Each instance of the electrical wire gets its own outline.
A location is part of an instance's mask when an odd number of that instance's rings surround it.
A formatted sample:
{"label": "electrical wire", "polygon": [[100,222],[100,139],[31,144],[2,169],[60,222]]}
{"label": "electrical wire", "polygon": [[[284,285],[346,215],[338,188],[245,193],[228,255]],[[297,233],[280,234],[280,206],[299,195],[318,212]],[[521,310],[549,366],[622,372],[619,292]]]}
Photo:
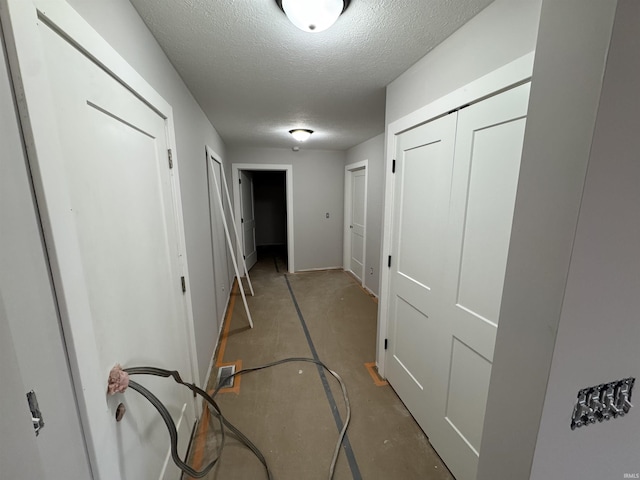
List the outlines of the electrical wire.
{"label": "electrical wire", "polygon": [[261,366],[242,369],[230,375],[223,377],[211,395],[192,383],[184,382],[177,371],[171,371],[154,367],[133,367],[122,369],[130,375],[151,375],[163,377],[171,377],[178,383],[185,386],[206,400],[208,412],[219,420],[221,432],[221,440],[217,450],[216,457],[200,471],[195,470],[180,459],[177,449],[178,439],[177,429],[170,414],[164,405],[148,390],[137,382],[130,380],[129,386],[148,400],[159,412],[168,429],[171,443],[171,453],[174,463],[185,473],[194,478],[202,478],[215,466],[220,459],[224,448],[225,440],[225,427],[229,429],[258,459],[264,466],[269,480],[273,480],[273,475],[262,452],[241,431],[225,418],[214,399],[226,381],[235,377],[292,362],[306,362],[315,364],[325,369],[337,380],[341,388],[346,409],[346,416],[344,424],[339,434],[329,468],[329,480],[333,479],[337,459],[350,422],[351,414],[351,409],[345,384],[339,374],[329,368],[319,360],[303,357],[291,357],[269,363]]}

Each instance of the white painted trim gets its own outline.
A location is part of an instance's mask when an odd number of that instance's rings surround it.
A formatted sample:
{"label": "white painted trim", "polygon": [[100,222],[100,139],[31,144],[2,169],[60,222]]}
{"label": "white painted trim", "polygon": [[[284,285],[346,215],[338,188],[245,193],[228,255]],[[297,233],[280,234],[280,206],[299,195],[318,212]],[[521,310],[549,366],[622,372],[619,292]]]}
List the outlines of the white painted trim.
{"label": "white painted trim", "polygon": [[[185,379],[195,381],[198,377],[198,365],[195,347],[195,334],[184,232],[176,144],[173,128],[173,113],[170,105],[74,10],[63,0],[0,0],[6,43],[26,145],[42,222],[63,330],[67,339],[68,353],[85,440],[94,472],[112,472],[111,478],[117,478],[118,458],[116,449],[105,449],[98,451],[92,440],[92,412],[105,406],[105,389],[93,386],[97,377],[107,378],[109,372],[101,371],[96,355],[84,355],[80,362],[81,351],[95,344],[95,332],[92,324],[88,293],[79,252],[78,236],[63,168],[63,153],[56,130],[51,128],[57,121],[55,108],[47,77],[44,54],[37,29],[39,23],[45,23],[63,34],[68,40],[166,120],[168,148],[173,149],[175,165],[171,176],[178,233],[178,260],[188,288],[183,304],[186,315],[185,335],[191,372],[183,372]],[[200,411],[199,403],[194,398],[193,403],[196,412]]]}
{"label": "white painted trim", "polygon": [[377,299],[378,299],[378,295],[375,294],[370,288],[365,285],[363,285],[363,287],[369,294]]}
{"label": "white painted trim", "polygon": [[[293,189],[293,168],[292,164],[255,164],[233,163],[232,168],[233,197],[236,223],[239,229],[241,228],[240,221],[241,216],[240,207],[240,192],[238,187],[241,170],[268,171],[286,171],[286,176],[287,221],[287,238],[288,260],[288,267],[289,273],[295,273],[294,242],[294,230]],[[240,244],[237,249],[241,249]],[[239,250],[241,255],[243,253]]]}
{"label": "white painted trim", "polygon": [[[331,267],[323,267],[311,268],[299,270],[295,273],[302,273],[315,272],[333,270],[344,270],[342,266],[335,266]],[[289,272],[292,273],[294,272]]]}
{"label": "white painted trim", "polygon": [[[170,461],[172,461],[171,448],[170,446],[166,456],[159,476],[159,480],[166,480],[165,478],[167,474],[167,469]],[[185,418],[185,413],[187,406],[186,402],[182,407],[180,416],[176,424],[176,429],[179,433],[182,422]]]}
{"label": "white painted trim", "polygon": [[419,109],[389,124],[386,133],[385,172],[385,185],[383,223],[383,231],[380,268],[380,287],[376,362],[380,376],[385,378],[385,356],[384,343],[388,335],[390,279],[386,260],[391,253],[392,247],[394,193],[393,176],[391,169],[396,150],[396,141],[399,134],[410,129],[430,121],[468,104],[474,103],[530,80],[533,70],[534,52],[531,52],[505,65]]}
{"label": "white painted trim", "polygon": [[[228,195],[228,188],[226,185],[226,180],[224,177],[224,169],[221,169],[221,176],[219,191],[217,184],[215,189],[221,214],[223,224],[228,247],[237,280],[240,288],[239,289],[247,317],[251,328],[254,327],[247,300],[236,258],[234,251],[227,220],[224,210],[221,191],[224,185]],[[214,158],[207,158],[211,165],[211,171],[214,178],[214,183],[217,183],[215,168],[213,168]],[[245,273],[248,280],[249,278],[248,273],[245,265]],[[234,220],[233,214],[231,215],[232,223]],[[253,296],[253,290],[251,287],[251,292]],[[234,230],[235,228],[235,224],[233,224]]]}
{"label": "white painted trim", "polygon": [[353,271],[348,268],[350,264],[351,239],[350,230],[350,215],[352,207],[351,196],[351,176],[354,171],[364,169],[365,175],[364,208],[364,229],[363,252],[363,268],[361,282],[361,286],[365,287],[366,272],[367,240],[367,215],[368,193],[368,158],[345,166],[345,183],[344,187],[345,191],[344,212],[343,247],[343,268],[355,275]]}

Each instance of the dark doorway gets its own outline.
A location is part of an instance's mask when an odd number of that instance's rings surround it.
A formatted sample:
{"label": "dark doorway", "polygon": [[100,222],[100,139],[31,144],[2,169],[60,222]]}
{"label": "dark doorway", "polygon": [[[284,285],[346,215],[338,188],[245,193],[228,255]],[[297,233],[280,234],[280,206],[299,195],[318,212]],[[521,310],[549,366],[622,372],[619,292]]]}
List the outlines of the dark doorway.
{"label": "dark doorway", "polygon": [[253,178],[255,225],[255,237],[258,257],[258,261],[272,257],[276,263],[286,272],[288,263],[287,252],[287,214],[286,189],[286,171],[257,171],[251,171]]}

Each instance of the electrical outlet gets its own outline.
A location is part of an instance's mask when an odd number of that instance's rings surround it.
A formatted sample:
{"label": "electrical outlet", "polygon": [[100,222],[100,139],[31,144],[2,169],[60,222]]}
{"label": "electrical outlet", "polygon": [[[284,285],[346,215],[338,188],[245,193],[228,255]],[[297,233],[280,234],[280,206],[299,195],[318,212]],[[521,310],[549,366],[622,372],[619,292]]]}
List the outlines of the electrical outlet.
{"label": "electrical outlet", "polygon": [[328,211],[326,214],[326,218],[329,219],[330,218],[330,214]]}
{"label": "electrical outlet", "polygon": [[374,274],[374,270],[373,267],[370,267],[370,275],[373,275]]}

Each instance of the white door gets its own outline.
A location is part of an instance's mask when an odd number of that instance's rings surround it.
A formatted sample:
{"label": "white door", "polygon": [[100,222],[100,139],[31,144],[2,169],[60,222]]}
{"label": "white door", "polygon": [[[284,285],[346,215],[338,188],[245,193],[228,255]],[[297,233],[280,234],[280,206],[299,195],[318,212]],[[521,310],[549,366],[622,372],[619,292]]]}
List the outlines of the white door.
{"label": "white door", "polygon": [[[171,461],[166,467],[170,441],[164,424],[152,406],[134,391],[111,397],[106,396],[107,373],[115,363],[126,366],[149,365],[179,370],[187,380],[192,380],[191,342],[187,333],[187,308],[181,285],[184,272],[174,182],[167,155],[169,123],[137,95],[84,52],[90,47],[115,65],[114,54],[67,4],[43,1],[48,10],[38,15],[30,2],[11,2],[13,26],[33,141],[29,159],[37,179],[37,189],[61,312],[76,382],[87,445],[97,479],[144,478],[177,478],[177,469]],[[181,452],[184,456],[195,415],[193,399],[186,389],[178,389],[167,379],[138,379],[165,403],[178,426]],[[128,410],[122,422],[115,423],[115,408],[122,401]],[[40,63],[37,73],[27,67],[36,57]],[[131,71],[127,77],[139,81]]]}
{"label": "white door", "polygon": [[349,247],[349,264],[348,268],[360,281],[364,281],[365,255],[366,209],[366,167],[350,172],[351,183],[349,231],[350,238]]}
{"label": "white door", "polygon": [[[227,208],[225,200],[226,196],[224,190],[224,186],[220,184],[222,177],[222,170],[221,165],[215,157],[211,156],[213,163],[207,160],[207,167],[209,187],[209,203],[212,239],[214,243],[212,247],[212,252],[214,263],[214,283],[216,287],[215,295],[216,297],[216,310],[219,328],[225,314],[229,293],[229,271],[227,251],[228,246],[224,231],[224,225],[222,219],[222,214],[216,190],[218,191],[222,202],[223,208]],[[215,170],[211,173],[211,164]]]}
{"label": "white door", "polygon": [[461,110],[458,116],[449,226],[445,238],[446,264],[442,297],[442,315],[438,333],[441,360],[434,390],[437,394],[434,428],[429,432],[430,441],[458,480],[475,480],[497,329],[519,172],[529,94],[528,83]]}
{"label": "white door", "polygon": [[432,386],[437,384],[438,364],[441,360],[438,356],[439,325],[443,322],[438,303],[443,293],[442,275],[444,259],[443,253],[448,215],[456,117],[454,113],[401,134],[397,140],[393,224],[393,244],[391,262],[389,315],[390,323],[386,361],[386,374],[390,383],[426,433],[430,435],[433,422],[432,414],[436,405]]}
{"label": "white door", "polygon": [[257,262],[257,256],[255,236],[254,192],[253,189],[253,178],[251,172],[242,170],[240,173],[240,181],[241,217],[240,222],[242,227],[243,251],[247,268],[249,269]]}
{"label": "white door", "polygon": [[[50,272],[42,241],[40,225],[23,148],[24,142],[20,131],[4,55],[4,41],[0,30],[0,142],[2,146],[2,159],[0,163],[0,282],[0,366],[0,405],[0,466],[2,478],[36,478],[40,479],[87,478],[91,476],[72,384],[54,295],[51,287]],[[45,425],[35,436],[25,393],[31,390],[35,392]],[[40,466],[41,461],[43,469],[39,475],[30,468]],[[21,469],[20,475],[13,467]],[[60,449],[62,443],[68,448]],[[15,360],[8,359],[15,355]]]}

